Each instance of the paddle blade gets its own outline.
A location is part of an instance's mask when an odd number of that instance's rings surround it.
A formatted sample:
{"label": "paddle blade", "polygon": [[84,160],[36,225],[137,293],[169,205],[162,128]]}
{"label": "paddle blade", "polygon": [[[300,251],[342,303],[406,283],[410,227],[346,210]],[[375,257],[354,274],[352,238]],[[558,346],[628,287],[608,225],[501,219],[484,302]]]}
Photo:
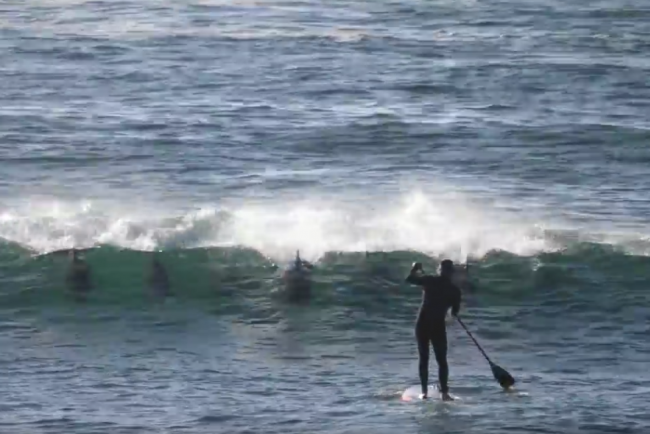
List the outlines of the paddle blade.
{"label": "paddle blade", "polygon": [[507,389],[511,387],[515,384],[515,380],[506,370],[495,364],[491,364],[491,369],[495,379],[496,379],[503,389]]}

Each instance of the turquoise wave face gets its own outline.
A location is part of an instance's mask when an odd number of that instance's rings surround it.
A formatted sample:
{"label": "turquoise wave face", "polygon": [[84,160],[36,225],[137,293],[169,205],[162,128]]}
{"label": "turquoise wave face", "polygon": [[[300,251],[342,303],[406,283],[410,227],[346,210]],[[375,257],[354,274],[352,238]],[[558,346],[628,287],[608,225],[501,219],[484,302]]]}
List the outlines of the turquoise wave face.
{"label": "turquoise wave face", "polygon": [[[578,243],[559,251],[523,256],[495,250],[480,258],[470,259],[460,269],[457,279],[463,290],[465,308],[480,307],[521,310],[534,309],[541,316],[565,310],[608,316],[631,314],[647,296],[646,282],[650,279],[650,257],[629,255],[610,245]],[[195,248],[156,252],[155,256],[167,276],[169,289],[174,299],[194,303],[197,309],[207,306],[230,306],[230,313],[243,312],[250,308],[250,301],[263,304],[280,300],[286,289],[286,264],[275,262],[253,249],[241,248]],[[310,302],[313,306],[346,305],[397,312],[397,318],[411,318],[413,307],[419,302],[419,290],[403,282],[412,262],[422,261],[427,272],[435,272],[440,260],[417,252],[396,251],[390,252],[326,253],[316,260],[310,276],[311,292]],[[0,306],[11,307],[47,306],[70,303],[70,290],[65,279],[69,266],[68,250],[34,256],[31,252],[15,244],[2,243],[0,247]],[[88,295],[88,304],[146,305],[156,302],[156,286],[160,287],[160,280],[153,277],[152,261],[154,253],[104,246],[83,251],[80,255],[91,269],[92,289]]]}

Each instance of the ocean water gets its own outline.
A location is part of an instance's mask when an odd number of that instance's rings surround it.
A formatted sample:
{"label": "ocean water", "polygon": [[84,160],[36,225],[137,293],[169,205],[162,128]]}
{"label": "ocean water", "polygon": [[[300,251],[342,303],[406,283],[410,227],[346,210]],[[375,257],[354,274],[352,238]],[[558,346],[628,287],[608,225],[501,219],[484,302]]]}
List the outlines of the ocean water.
{"label": "ocean water", "polygon": [[[575,2],[514,0],[355,1],[197,0],[4,0],[0,8],[0,433],[487,433],[646,433],[650,428],[650,342],[650,5],[641,0]],[[414,322],[421,291],[402,282],[412,262],[420,259],[431,273],[445,256],[470,266],[461,315],[491,357],[518,380],[515,393],[502,393],[487,364],[459,325],[449,325],[450,388],[459,402],[402,402],[401,392],[418,383]],[[313,298],[306,304],[288,302],[279,276],[296,251],[315,264]],[[94,286],[86,303],[74,302],[65,284],[66,257],[51,252],[84,247]],[[168,272],[174,297],[163,302],[150,296],[146,283],[150,253],[156,250]]]}

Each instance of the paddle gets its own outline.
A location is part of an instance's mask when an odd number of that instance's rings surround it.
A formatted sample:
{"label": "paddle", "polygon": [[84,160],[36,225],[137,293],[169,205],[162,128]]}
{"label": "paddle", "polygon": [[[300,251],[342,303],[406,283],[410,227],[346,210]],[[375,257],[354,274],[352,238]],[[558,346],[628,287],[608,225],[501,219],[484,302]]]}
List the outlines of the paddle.
{"label": "paddle", "polygon": [[460,317],[457,316],[456,318],[468,335],[472,340],[485,358],[488,362],[490,366],[495,379],[497,380],[501,387],[507,390],[515,384],[515,379],[504,369],[497,365],[493,363],[479,344],[468,329],[463,322]]}

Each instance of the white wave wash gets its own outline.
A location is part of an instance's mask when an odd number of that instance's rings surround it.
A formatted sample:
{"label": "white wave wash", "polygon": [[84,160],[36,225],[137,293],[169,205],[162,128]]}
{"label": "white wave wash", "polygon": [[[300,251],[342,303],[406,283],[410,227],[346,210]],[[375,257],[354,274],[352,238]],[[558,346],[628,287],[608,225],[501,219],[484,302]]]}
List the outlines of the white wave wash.
{"label": "white wave wash", "polygon": [[242,203],[220,208],[205,207],[193,212],[177,213],[149,208],[135,209],[124,203],[91,202],[67,203],[52,201],[26,201],[19,205],[0,209],[0,237],[18,243],[39,252],[104,244],[139,250],[239,245],[253,248],[277,260],[288,260],[299,248],[304,257],[317,258],[326,252],[414,250],[434,255],[446,255],[462,261],[469,255],[480,257],[490,250],[497,249],[523,255],[552,250],[554,246],[542,238],[534,225],[515,220],[501,213],[479,209],[461,200],[435,201],[422,193],[415,193],[394,201],[386,200],[373,208],[364,203],[351,204],[314,200],[267,203]]}

